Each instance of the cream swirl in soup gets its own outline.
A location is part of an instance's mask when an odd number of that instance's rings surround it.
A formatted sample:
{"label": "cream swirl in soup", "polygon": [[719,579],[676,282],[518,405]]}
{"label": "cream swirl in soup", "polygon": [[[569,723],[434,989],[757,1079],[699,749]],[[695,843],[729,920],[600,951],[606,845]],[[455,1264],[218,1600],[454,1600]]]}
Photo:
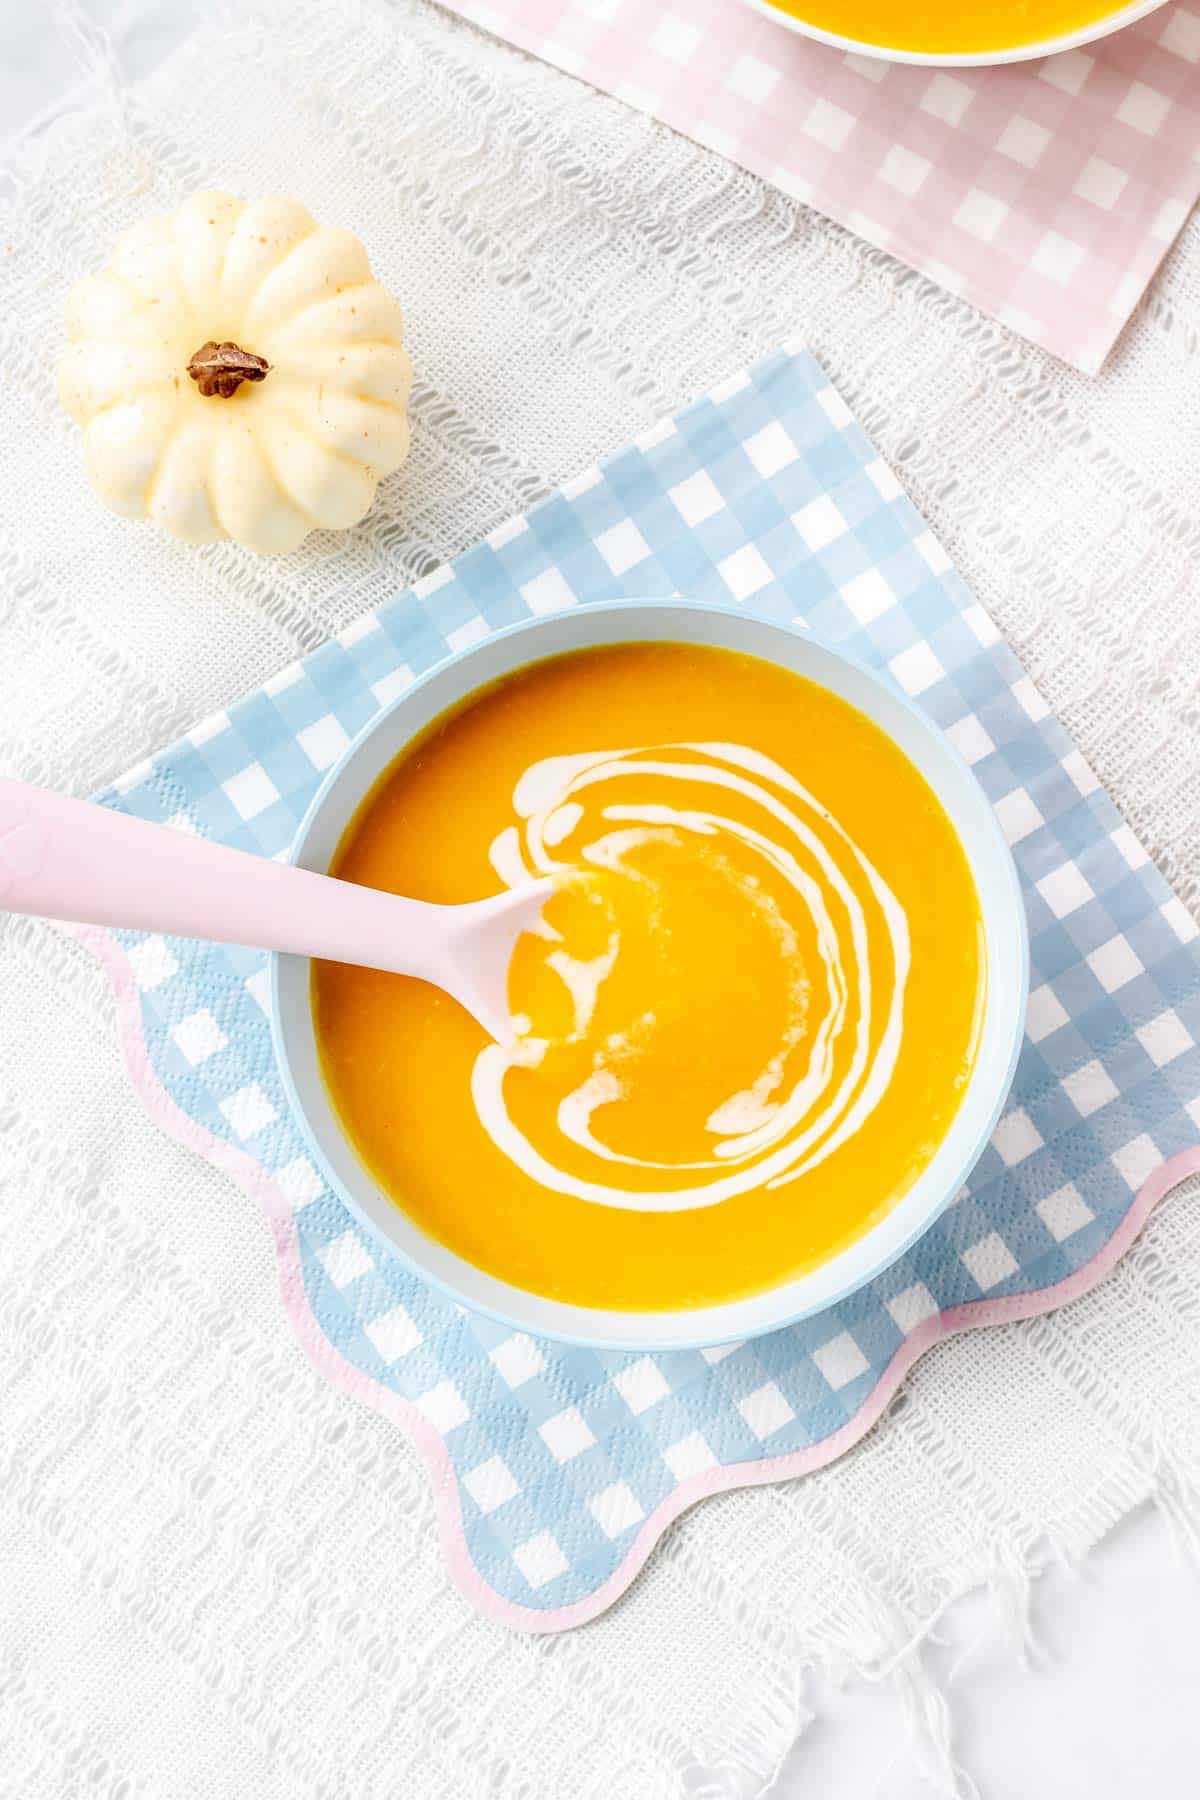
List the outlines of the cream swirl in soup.
{"label": "cream swirl in soup", "polygon": [[[487,1046],[475,1062],[471,1087],[478,1116],[493,1143],[533,1180],[552,1190],[605,1205],[666,1212],[716,1204],[759,1185],[788,1186],[835,1151],[869,1116],[888,1087],[900,1051],[910,950],[906,913],[876,868],[827,809],[776,761],[740,743],[684,743],[563,755],[540,760],[522,773],[511,796],[515,818],[491,843],[491,862],[507,885],[598,869],[614,877],[587,892],[605,911],[604,942],[587,956],[572,953],[569,928],[545,927],[548,948],[524,954],[513,979],[518,1000],[534,959],[562,982],[571,1012],[561,1040],[538,1035],[536,1019],[524,1013],[517,1047]],[[659,1054],[660,1010],[682,991],[704,1005],[705,973],[672,949],[655,955],[694,904],[698,888],[708,896],[711,925],[734,946],[765,938],[774,953],[770,968],[779,1032],[766,1060],[698,1117],[662,1136],[684,1142],[679,1154],[649,1158],[622,1147],[621,1108],[635,1105],[645,1065]],[[555,1101],[552,1141],[545,1142],[545,1105],[523,1106],[510,1078],[515,1069],[578,1072],[579,1058],[560,1054],[562,1045],[587,1047],[587,1071]],[[707,1140],[700,1156],[685,1154],[701,1130]],[[662,1181],[642,1186],[650,1170]],[[719,1022],[736,1034],[740,1021]]]}

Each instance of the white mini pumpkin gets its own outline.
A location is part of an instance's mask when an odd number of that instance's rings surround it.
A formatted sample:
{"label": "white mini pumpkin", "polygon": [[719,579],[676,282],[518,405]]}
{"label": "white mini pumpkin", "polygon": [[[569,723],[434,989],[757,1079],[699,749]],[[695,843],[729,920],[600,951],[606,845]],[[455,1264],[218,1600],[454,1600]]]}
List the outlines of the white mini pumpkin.
{"label": "white mini pumpkin", "polygon": [[57,375],[62,404],[83,429],[87,474],[104,504],[128,518],[149,517],[175,536],[197,543],[229,538],[264,554],[291,551],[313,528],[341,529],[357,523],[371,507],[378,481],[402,464],[410,444],[406,410],[412,375],[399,304],[372,276],[366,252],[352,233],[318,225],[295,199],[271,196],[248,204],[224,192],[202,192],[169,216],[148,219],[118,240],[107,269],[76,284],[66,306],[69,342]]}

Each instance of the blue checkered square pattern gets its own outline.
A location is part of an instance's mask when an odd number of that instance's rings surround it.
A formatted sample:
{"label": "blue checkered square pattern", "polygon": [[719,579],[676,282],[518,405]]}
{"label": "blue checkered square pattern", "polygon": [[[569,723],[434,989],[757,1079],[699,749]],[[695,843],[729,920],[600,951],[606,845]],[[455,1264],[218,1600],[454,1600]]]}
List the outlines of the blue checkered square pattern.
{"label": "blue checkered square pattern", "polygon": [[416,1405],[444,1440],[459,1480],[466,1543],[481,1578],[502,1597],[527,1608],[556,1609],[587,1597],[617,1569],[644,1518],[682,1481],[711,1469],[801,1451],[836,1433],[859,1408],[907,1335],[939,1311],[1041,1288],[1071,1275],[1107,1244],[1149,1173],[1200,1137],[1200,935],[819,367],[806,353],[789,347],[659,426],[131,773],[102,799],[126,811],[271,856],[283,856],[324,772],[380,706],[447,653],[529,614],[620,596],[677,595],[739,604],[812,630],[886,671],[930,712],[974,767],[1015,849],[1028,906],[1034,968],[1027,1037],[1010,1105],[966,1190],[926,1236],[871,1286],[824,1315],[758,1341],[707,1352],[631,1357],[562,1348],[465,1313],[409,1275],[361,1233],[307,1158],[271,1060],[264,959],[257,953],[129,934],[124,939],[141,991],[147,1040],[160,1080],[183,1110],[266,1168],[294,1209],[309,1303],[322,1331],[351,1364]]}

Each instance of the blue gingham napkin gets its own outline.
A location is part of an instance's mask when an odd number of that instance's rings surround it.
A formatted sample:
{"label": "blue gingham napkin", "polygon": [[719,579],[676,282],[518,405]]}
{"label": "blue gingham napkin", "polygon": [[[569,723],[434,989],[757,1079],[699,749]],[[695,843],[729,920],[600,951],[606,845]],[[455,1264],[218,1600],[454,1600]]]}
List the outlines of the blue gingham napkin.
{"label": "blue gingham napkin", "polygon": [[514,1623],[552,1630],[596,1613],[629,1581],[671,1516],[701,1493],[811,1468],[865,1431],[917,1350],[952,1328],[1039,1309],[1082,1289],[1114,1259],[1155,1194],[1200,1157],[1200,935],[814,359],[790,347],[723,386],[565,487],[130,774],[104,802],[270,856],[284,853],[323,773],[379,707],[445,654],[529,614],[626,594],[733,601],[814,631],[886,671],[927,709],[975,768],[1016,851],[1031,925],[1033,972],[1028,1034],[1010,1105],[966,1190],[926,1236],[871,1286],[823,1315],[749,1344],[653,1356],[602,1355],[534,1340],[464,1311],[418,1281],[363,1234],[308,1161],[272,1062],[262,955],[185,941],[119,934],[137,989],[149,1079],[274,1208],[291,1310],[315,1357],[339,1380],[406,1424],[433,1466],[451,1567],[479,1604]]}

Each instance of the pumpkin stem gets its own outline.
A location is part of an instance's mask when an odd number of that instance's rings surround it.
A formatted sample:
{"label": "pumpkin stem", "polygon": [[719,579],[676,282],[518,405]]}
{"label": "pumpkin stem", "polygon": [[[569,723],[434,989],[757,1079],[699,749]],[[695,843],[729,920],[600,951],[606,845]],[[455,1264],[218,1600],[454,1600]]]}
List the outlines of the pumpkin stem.
{"label": "pumpkin stem", "polygon": [[188,365],[188,374],[198,385],[202,396],[232,397],[243,381],[262,382],[271,367],[266,359],[243,350],[236,343],[208,340],[192,357]]}

